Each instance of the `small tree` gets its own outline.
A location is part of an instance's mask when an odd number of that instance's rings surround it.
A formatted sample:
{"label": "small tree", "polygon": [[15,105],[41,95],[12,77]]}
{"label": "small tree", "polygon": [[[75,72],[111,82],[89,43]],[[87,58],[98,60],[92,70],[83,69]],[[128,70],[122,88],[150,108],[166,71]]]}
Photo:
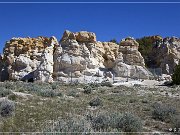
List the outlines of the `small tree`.
{"label": "small tree", "polygon": [[180,85],[180,62],[175,68],[174,72],[172,76],[173,84],[175,84]]}
{"label": "small tree", "polygon": [[112,39],[108,42],[112,42],[118,44],[119,44],[117,40],[116,39]]}

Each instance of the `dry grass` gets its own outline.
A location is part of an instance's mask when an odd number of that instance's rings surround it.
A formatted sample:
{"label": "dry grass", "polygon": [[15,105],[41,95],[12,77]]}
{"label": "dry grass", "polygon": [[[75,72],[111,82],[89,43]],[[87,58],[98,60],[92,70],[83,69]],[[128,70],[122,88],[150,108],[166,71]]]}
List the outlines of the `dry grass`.
{"label": "dry grass", "polygon": [[[10,82],[0,83],[0,88],[5,88],[11,91],[18,91],[25,93],[29,93],[33,95],[32,97],[24,98],[17,96],[16,97],[7,95],[6,96],[11,98],[14,100],[16,107],[13,116],[6,118],[0,117],[0,132],[37,132],[46,131],[50,129],[56,131],[57,131],[58,126],[56,126],[56,130],[53,129],[53,125],[60,121],[65,124],[64,126],[74,122],[74,124],[77,128],[77,131],[82,131],[81,126],[83,122],[86,127],[92,127],[86,131],[93,131],[92,124],[88,122],[87,118],[87,114],[91,114],[93,118],[99,114],[104,114],[105,116],[108,112],[109,115],[116,113],[122,114],[129,113],[136,117],[140,118],[143,124],[142,131],[159,131],[164,132],[173,126],[174,122],[170,120],[163,122],[157,119],[154,119],[152,114],[153,110],[153,104],[157,102],[158,103],[165,104],[172,107],[176,109],[177,116],[180,112],[180,107],[179,105],[180,101],[179,97],[174,97],[167,95],[163,95],[162,91],[172,92],[177,95],[180,91],[180,88],[147,88],[141,87],[129,88],[124,86],[110,87],[95,87],[94,85],[92,91],[88,94],[84,93],[84,85],[64,85],[57,83],[50,84],[44,83],[34,83]],[[98,97],[102,101],[100,106],[90,106],[88,102]],[[52,93],[48,91],[44,96],[38,93],[44,90],[48,90],[53,91],[53,96],[51,96]],[[111,129],[107,131],[116,132],[117,130],[111,128]],[[76,131],[76,128],[74,126],[70,128]],[[77,120],[81,119],[81,121]]]}

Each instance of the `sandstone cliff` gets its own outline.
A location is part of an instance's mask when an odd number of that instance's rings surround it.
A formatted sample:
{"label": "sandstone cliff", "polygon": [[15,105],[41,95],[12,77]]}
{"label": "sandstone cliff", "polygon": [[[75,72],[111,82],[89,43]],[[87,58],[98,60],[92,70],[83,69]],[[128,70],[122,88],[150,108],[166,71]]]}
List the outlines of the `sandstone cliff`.
{"label": "sandstone cliff", "polygon": [[75,32],[65,31],[59,43],[55,37],[48,38],[44,37],[30,38],[13,38],[5,44],[3,56],[0,57],[1,77],[2,81],[7,79],[10,80],[20,80],[39,81],[43,81],[48,82],[57,81],[62,79],[62,77],[66,78],[70,76],[77,78],[83,76],[95,76],[106,77],[104,76],[112,77],[113,75],[120,76],[138,77],[146,79],[149,77],[149,74],[145,67],[144,60],[139,51],[138,50],[138,43],[132,38],[127,38],[121,41],[120,45],[110,42],[103,42],[97,41],[95,33],[85,31]]}

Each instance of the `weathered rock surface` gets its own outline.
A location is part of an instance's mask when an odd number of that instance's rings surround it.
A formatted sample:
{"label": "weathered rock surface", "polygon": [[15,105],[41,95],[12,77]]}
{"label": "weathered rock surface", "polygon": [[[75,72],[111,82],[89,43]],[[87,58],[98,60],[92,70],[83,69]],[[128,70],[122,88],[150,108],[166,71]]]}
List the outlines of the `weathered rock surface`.
{"label": "weathered rock surface", "polygon": [[46,82],[52,81],[53,65],[54,64],[53,59],[53,54],[54,46],[58,46],[58,40],[54,37],[49,38],[44,37],[40,37],[36,38],[13,38],[5,44],[4,53],[3,63],[5,63],[5,64],[4,68],[8,70],[6,75],[9,80],[27,80],[32,81],[37,80],[48,81]]}
{"label": "weathered rock surface", "polygon": [[[65,31],[59,43],[55,37],[48,38],[44,37],[30,38],[13,38],[6,43],[4,50],[4,55],[0,57],[1,76],[1,80],[20,80],[37,81],[49,82],[61,80],[62,82],[62,78],[74,77],[76,78],[81,77],[85,75],[88,76],[113,77],[113,69],[117,76],[121,76],[138,77],[142,78],[147,79],[149,75],[145,67],[144,60],[138,50],[138,43],[132,38],[127,38],[121,41],[120,45],[110,42],[101,42],[97,41],[95,33],[83,31],[74,33],[69,31]],[[7,76],[2,79],[2,75]]]}
{"label": "weathered rock surface", "polygon": [[[167,74],[172,74],[175,66],[179,63],[180,57],[180,39],[175,37],[170,37],[172,38],[167,37],[169,38],[165,38],[160,40],[162,42],[158,42],[154,47],[152,51],[152,56],[153,54],[154,59],[156,62],[156,67],[160,67],[162,69],[162,73]],[[155,41],[157,41],[156,39]]]}
{"label": "weathered rock surface", "polygon": [[139,46],[138,42],[136,42],[133,38],[129,37],[125,39],[124,39],[120,42],[119,51],[118,57],[117,58],[115,62],[114,71],[116,72],[117,76],[129,77],[136,78],[149,79],[150,75],[149,71],[145,68],[145,65],[144,60],[139,51],[138,50],[138,46]]}
{"label": "weathered rock surface", "polygon": [[71,73],[73,77],[78,77],[84,75],[90,76],[97,75],[99,71],[99,68],[111,68],[114,66],[114,62],[117,56],[118,50],[118,45],[113,43],[107,42],[99,42],[96,40],[96,36],[94,33],[85,31],[74,33],[69,31],[65,31],[62,38],[60,42],[60,46],[56,48],[54,56],[54,78],[58,80],[58,78],[64,76],[68,76],[69,73]]}

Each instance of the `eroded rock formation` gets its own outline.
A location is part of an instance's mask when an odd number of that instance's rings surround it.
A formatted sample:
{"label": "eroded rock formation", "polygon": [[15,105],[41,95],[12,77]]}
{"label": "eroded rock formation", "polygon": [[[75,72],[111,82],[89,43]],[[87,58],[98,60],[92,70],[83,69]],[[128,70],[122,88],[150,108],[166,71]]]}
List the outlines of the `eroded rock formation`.
{"label": "eroded rock formation", "polygon": [[180,39],[176,37],[170,37],[172,38],[167,37],[169,38],[165,38],[160,41],[162,42],[158,42],[154,47],[152,51],[152,56],[153,54],[154,59],[156,62],[156,67],[158,67],[162,68],[162,72],[165,74],[172,74],[175,66],[179,63],[180,57]]}
{"label": "eroded rock formation", "polygon": [[119,49],[119,53],[117,59],[116,58],[114,69],[118,76],[137,78],[149,79],[150,74],[148,70],[145,67],[144,59],[143,58],[138,50],[139,45],[137,41],[136,43],[135,39],[129,37],[125,39],[124,39],[120,42]]}
{"label": "eroded rock formation", "polygon": [[149,74],[145,67],[144,60],[138,50],[138,43],[132,38],[127,38],[121,41],[120,45],[110,42],[103,42],[97,41],[95,33],[83,31],[78,32],[74,33],[69,31],[65,31],[62,38],[59,43],[55,37],[48,38],[44,37],[30,38],[13,38],[7,42],[4,48],[4,54],[0,57],[1,75],[2,77],[2,74],[6,76],[2,81],[7,79],[10,80],[17,80],[40,81],[49,82],[61,80],[62,76],[66,78],[70,76],[78,78],[84,76],[98,76],[102,77],[104,76],[113,77],[112,73],[117,76],[121,76],[138,77],[146,79],[149,77]]}
{"label": "eroded rock formation", "polygon": [[78,77],[84,75],[91,76],[96,75],[100,75],[101,70],[98,69],[101,68],[111,68],[114,66],[114,62],[117,56],[118,49],[118,45],[113,43],[107,42],[99,42],[96,40],[96,36],[94,33],[90,32],[83,31],[75,33],[69,31],[65,31],[61,40],[60,41],[60,46],[56,48],[54,56],[54,73],[55,79],[59,80],[58,79],[58,77],[63,77],[61,76],[67,77],[69,73],[72,73],[73,77]]}
{"label": "eroded rock formation", "polygon": [[53,81],[52,77],[54,61],[53,63],[53,55],[54,47],[59,45],[57,39],[54,37],[48,38],[44,37],[32,38],[27,37],[29,38],[12,38],[10,41],[6,42],[6,44],[4,50],[4,56],[3,61],[4,65],[3,69],[8,71],[6,75],[9,80],[30,80],[32,81],[37,80],[46,81],[48,82]]}

